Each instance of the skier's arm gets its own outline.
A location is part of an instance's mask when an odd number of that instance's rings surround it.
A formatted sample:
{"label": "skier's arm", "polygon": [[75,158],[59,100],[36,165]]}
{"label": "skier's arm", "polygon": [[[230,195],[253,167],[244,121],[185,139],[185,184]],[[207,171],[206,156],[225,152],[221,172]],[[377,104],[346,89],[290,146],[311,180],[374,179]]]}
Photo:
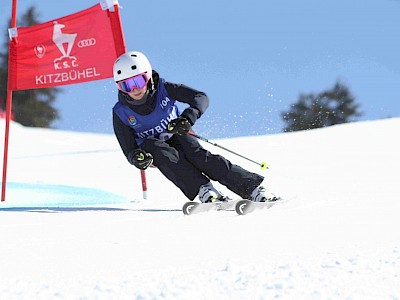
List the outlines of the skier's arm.
{"label": "skier's arm", "polygon": [[134,155],[136,151],[138,148],[138,146],[134,137],[133,130],[132,128],[124,124],[117,115],[113,112],[113,124],[114,132],[116,136],[122,150],[128,161],[133,165],[135,164]]}
{"label": "skier's arm", "polygon": [[183,84],[177,84],[166,82],[165,86],[171,98],[179,101],[185,103],[189,104],[189,107],[184,110],[181,115],[190,121],[192,125],[197,121],[206,110],[209,104],[209,99],[207,95],[203,92],[194,89],[187,86]]}

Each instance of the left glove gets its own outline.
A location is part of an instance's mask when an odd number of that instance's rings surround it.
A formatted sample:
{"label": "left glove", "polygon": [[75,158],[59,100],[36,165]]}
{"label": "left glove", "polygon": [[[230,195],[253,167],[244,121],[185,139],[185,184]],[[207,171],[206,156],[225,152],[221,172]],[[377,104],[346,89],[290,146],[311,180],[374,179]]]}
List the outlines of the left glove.
{"label": "left glove", "polygon": [[145,170],[146,169],[151,165],[153,161],[153,157],[151,154],[144,151],[140,149],[138,149],[134,151],[132,158],[132,164],[136,167],[141,170]]}
{"label": "left glove", "polygon": [[192,126],[188,119],[187,119],[184,117],[181,116],[169,122],[167,126],[167,132],[170,133],[175,134],[179,134],[181,135],[186,134],[190,131]]}

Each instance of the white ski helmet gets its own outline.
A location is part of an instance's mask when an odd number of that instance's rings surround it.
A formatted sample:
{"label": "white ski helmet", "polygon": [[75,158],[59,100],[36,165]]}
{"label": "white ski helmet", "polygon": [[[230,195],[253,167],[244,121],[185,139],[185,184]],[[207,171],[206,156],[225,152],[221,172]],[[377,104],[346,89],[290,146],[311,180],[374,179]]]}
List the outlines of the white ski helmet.
{"label": "white ski helmet", "polygon": [[142,52],[133,51],[131,52],[127,52],[118,57],[114,64],[113,71],[114,81],[117,82],[140,74],[145,73],[150,81],[152,77],[152,68],[150,63],[146,56]]}

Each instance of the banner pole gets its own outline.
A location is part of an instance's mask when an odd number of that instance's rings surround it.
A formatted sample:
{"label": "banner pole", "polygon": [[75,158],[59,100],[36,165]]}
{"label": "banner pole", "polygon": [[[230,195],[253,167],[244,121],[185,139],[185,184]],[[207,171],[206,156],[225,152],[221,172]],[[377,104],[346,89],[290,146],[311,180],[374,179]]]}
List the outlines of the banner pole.
{"label": "banner pole", "polygon": [[[12,112],[12,99],[11,78],[11,71],[13,70],[12,66],[11,55],[11,45],[14,41],[14,37],[10,41],[9,45],[8,68],[8,81],[7,85],[6,108],[6,117],[4,145],[3,167],[2,180],[2,184],[1,201],[3,202],[5,201],[6,189],[7,165],[8,163],[8,155],[9,133],[10,123]],[[12,9],[11,28],[15,28],[16,26],[17,0],[12,0]]]}
{"label": "banner pole", "polygon": [[11,115],[12,97],[12,91],[8,89],[7,93],[6,108],[6,120],[5,129],[4,148],[3,165],[2,184],[1,201],[3,202],[5,201],[6,185],[7,170],[8,158],[8,153],[9,135],[9,131]]}
{"label": "banner pole", "polygon": [[[118,4],[114,4],[114,11],[111,16],[111,26],[113,34],[116,54],[117,58],[118,57],[124,53],[126,52],[126,46],[120,15]],[[122,41],[119,44],[118,41]]]}

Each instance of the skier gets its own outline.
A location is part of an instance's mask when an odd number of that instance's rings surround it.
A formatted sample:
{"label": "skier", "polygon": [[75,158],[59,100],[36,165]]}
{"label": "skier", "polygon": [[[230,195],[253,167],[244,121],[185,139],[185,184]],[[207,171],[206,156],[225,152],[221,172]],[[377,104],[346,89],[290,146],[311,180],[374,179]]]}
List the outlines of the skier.
{"label": "skier", "polygon": [[[210,180],[217,181],[244,199],[249,199],[255,202],[276,200],[273,195],[268,195],[265,189],[261,184],[264,179],[263,176],[248,171],[237,165],[233,164],[222,156],[213,154],[202,147],[196,138],[188,134],[195,123],[202,115],[208,107],[209,100],[206,94],[182,84],[171,83],[159,77],[158,73],[152,69],[150,62],[143,53],[134,51],[123,54],[116,60],[113,69],[113,75],[118,88],[118,101],[113,108],[113,123],[114,131],[123,152],[130,163],[139,169],[144,170],[153,164],[191,200],[199,196],[199,200],[204,203],[214,201],[223,201],[228,199],[214,187]],[[176,101],[188,104],[187,108],[180,114]]]}

